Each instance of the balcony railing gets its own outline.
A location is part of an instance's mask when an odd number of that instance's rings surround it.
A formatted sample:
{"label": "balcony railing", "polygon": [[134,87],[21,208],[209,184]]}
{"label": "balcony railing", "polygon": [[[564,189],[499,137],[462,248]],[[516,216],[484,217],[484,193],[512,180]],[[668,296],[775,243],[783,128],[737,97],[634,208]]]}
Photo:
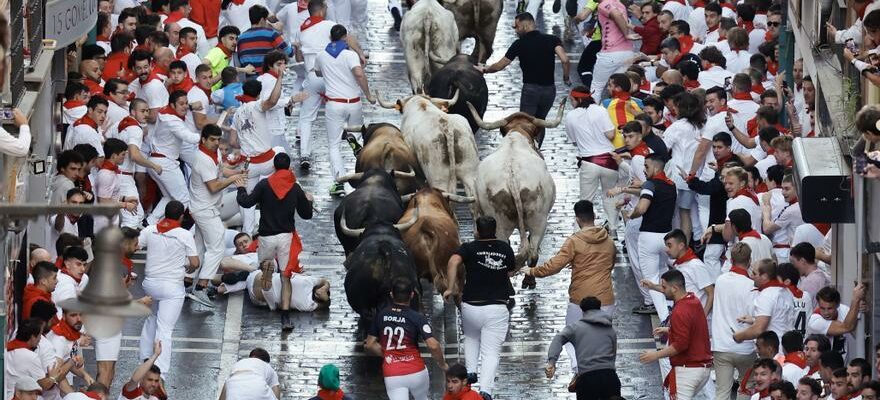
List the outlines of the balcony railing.
{"label": "balcony railing", "polygon": [[10,88],[12,104],[17,106],[25,92],[25,76],[36,62],[41,53],[42,43],[45,27],[44,0],[9,0],[10,14],[9,18],[10,22],[11,43],[10,50],[11,57]]}

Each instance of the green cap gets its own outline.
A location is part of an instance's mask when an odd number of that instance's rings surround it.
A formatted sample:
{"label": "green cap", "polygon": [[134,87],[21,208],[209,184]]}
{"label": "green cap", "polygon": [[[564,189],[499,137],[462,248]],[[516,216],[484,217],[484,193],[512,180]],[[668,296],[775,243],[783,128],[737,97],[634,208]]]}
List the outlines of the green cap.
{"label": "green cap", "polygon": [[322,367],[319,373],[318,382],[319,387],[329,390],[338,390],[340,385],[339,372],[338,368],[332,364],[327,364]]}

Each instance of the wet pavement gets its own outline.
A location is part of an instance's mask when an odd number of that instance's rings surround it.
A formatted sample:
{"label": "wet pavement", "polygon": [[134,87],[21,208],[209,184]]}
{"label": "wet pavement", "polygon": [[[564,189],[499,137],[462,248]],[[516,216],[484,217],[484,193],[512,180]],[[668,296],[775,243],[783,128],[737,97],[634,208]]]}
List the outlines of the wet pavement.
{"label": "wet pavement", "polygon": [[[187,301],[175,330],[172,369],[167,385],[171,399],[215,399],[232,363],[258,345],[268,350],[280,378],[284,399],[304,399],[315,395],[318,369],[327,362],[340,366],[343,389],[358,399],[386,399],[379,358],[366,356],[355,337],[357,316],[347,304],[342,286],[344,277],[343,252],[334,234],[332,214],[339,200],[326,194],[331,183],[326,147],[323,112],[314,125],[315,146],[312,171],[306,175],[297,170],[299,183],[315,195],[317,213],[311,221],[296,221],[305,248],[300,260],[308,274],[329,278],[332,286],[332,304],[329,310],[294,314],[294,332],[282,336],[278,315],[254,306],[242,294],[218,299],[214,310]],[[569,274],[566,270],[556,276],[539,280],[537,290],[519,290],[522,275],[514,278],[516,301],[498,372],[495,399],[522,399],[575,398],[565,390],[571,377],[564,352],[558,364],[558,375],[551,381],[543,376],[547,348],[554,334],[564,326]],[[621,243],[617,243],[619,260],[613,273],[618,310],[613,322],[619,337],[617,364],[625,399],[662,399],[659,370],[656,364],[645,366],[638,362],[638,353],[657,346],[650,336],[651,319],[628,312],[641,300]],[[410,94],[398,34],[391,29],[392,21],[382,0],[368,1],[369,28],[359,34],[362,46],[370,52],[367,73],[371,88],[380,90],[386,99]],[[562,127],[548,130],[542,150],[556,185],[557,198],[540,254],[542,262],[554,254],[567,236],[576,230],[572,206],[579,197],[574,145],[568,143]],[[429,316],[448,360],[464,362],[459,317],[455,307],[445,303],[426,281],[422,309]],[[491,95],[485,120],[494,120],[517,110],[522,76],[516,61],[504,71],[486,76]],[[131,320],[126,324],[122,350],[113,389],[113,398],[138,364],[137,347],[142,320]],[[515,4],[507,0],[490,62],[498,60],[516,37],[511,27]],[[399,124],[398,112],[364,104],[365,123],[388,122]],[[537,21],[542,31],[561,34],[564,23],[560,14],[552,14],[549,1]],[[479,131],[477,141],[481,159],[497,146],[499,133]],[[443,391],[443,373],[429,360],[432,399],[441,399]],[[463,206],[457,210],[463,240],[473,239],[472,218]],[[567,42],[565,47],[573,57],[572,72],[583,47]],[[557,68],[558,100],[568,90],[561,82],[561,68]],[[291,118],[287,138],[294,144],[295,122]],[[349,151],[343,151],[349,169],[353,171],[354,159]],[[286,91],[292,91],[293,74],[289,74]],[[511,242],[515,249],[519,241],[515,232]],[[139,259],[137,269],[142,271],[143,265]],[[89,349],[86,359],[93,358]],[[141,289],[135,286],[136,297]]]}

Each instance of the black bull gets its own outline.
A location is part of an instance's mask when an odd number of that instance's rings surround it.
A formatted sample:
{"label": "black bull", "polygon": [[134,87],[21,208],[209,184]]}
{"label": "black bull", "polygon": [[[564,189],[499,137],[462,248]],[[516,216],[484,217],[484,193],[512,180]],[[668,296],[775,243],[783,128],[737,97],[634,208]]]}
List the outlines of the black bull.
{"label": "black bull", "polygon": [[459,54],[448,62],[439,70],[433,74],[427,86],[428,95],[435,98],[449,99],[455,95],[455,91],[459,90],[459,100],[447,111],[452,114],[457,114],[466,118],[473,132],[479,128],[466,105],[469,102],[474,105],[478,113],[482,117],[486,110],[488,102],[488,89],[485,79],[481,73],[474,68],[467,55]]}
{"label": "black bull", "polygon": [[334,224],[337,237],[344,249],[346,256],[350,255],[357,247],[360,242],[360,238],[346,235],[341,228],[341,219],[344,213],[348,228],[355,228],[367,227],[379,223],[393,224],[399,221],[403,214],[405,209],[399,195],[392,175],[381,169],[374,169],[364,173],[363,177],[359,182],[355,191],[345,196],[334,212]]}

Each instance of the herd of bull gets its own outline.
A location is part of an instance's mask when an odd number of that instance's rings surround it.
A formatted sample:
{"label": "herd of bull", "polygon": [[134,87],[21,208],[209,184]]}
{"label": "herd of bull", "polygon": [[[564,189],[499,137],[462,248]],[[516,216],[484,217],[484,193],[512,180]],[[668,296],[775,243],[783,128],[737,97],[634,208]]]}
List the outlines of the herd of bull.
{"label": "herd of bull", "polygon": [[[378,309],[385,306],[393,279],[403,276],[417,283],[422,277],[430,281],[440,294],[447,289],[446,264],[460,244],[458,224],[450,202],[468,203],[474,217],[485,215],[496,218],[498,239],[507,240],[516,228],[520,231],[521,243],[516,255],[517,267],[536,264],[549,213],[555,200],[555,185],[536,143],[539,132],[557,126],[561,121],[566,101],[561,102],[555,119],[549,122],[518,111],[496,122],[485,122],[472,104],[464,100],[469,118],[448,111],[459,104],[460,89],[449,100],[418,93],[389,103],[377,96],[382,107],[398,110],[401,114],[400,129],[388,122],[344,129],[360,132],[364,139],[364,146],[357,156],[355,173],[338,178],[337,182],[348,182],[356,189],[344,197],[333,215],[336,234],[346,253],[344,285],[348,303],[360,316],[359,332],[363,334]],[[478,126],[486,130],[500,129],[503,136],[497,149],[481,161],[478,155],[474,132]],[[417,293],[412,304],[418,308],[422,292],[421,285],[417,285]],[[455,194],[460,184],[465,195]]]}

